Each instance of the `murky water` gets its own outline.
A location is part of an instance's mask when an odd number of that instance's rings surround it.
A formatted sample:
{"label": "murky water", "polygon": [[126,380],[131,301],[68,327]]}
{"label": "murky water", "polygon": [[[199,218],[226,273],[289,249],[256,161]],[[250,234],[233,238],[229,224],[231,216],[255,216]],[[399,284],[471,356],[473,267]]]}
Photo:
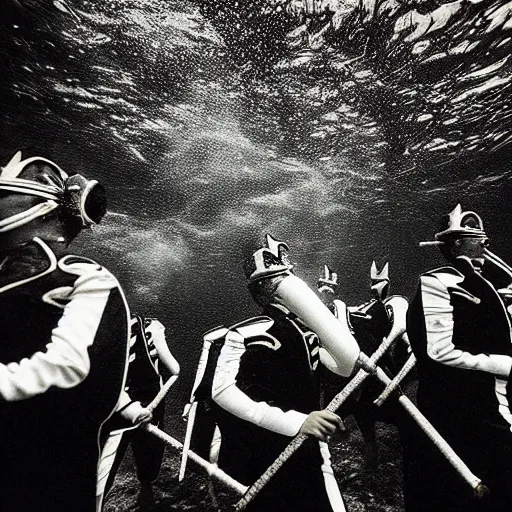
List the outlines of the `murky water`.
{"label": "murky water", "polygon": [[[234,322],[257,312],[246,292],[240,263],[267,231],[289,242],[298,273],[313,285],[324,262],[330,264],[340,274],[340,293],[350,304],[366,300],[370,263],[390,261],[393,292],[411,294],[418,273],[440,260],[435,253],[417,248],[417,242],[431,236],[441,215],[460,202],[481,212],[503,257],[512,249],[503,217],[509,197],[510,170],[503,158],[458,161],[425,170],[420,163],[390,153],[390,134],[357,102],[358,90],[348,82],[329,87],[314,75],[283,79],[279,75],[249,80],[231,61],[221,38],[192,2],[153,0],[56,0],[52,2],[9,0],[1,34],[3,79],[0,155],[4,162],[21,146],[53,158],[66,169],[101,178],[110,192],[110,213],[99,228],[77,241],[77,247],[101,261],[121,279],[134,309],[160,317],[168,327],[171,343],[187,374],[191,372],[199,350],[201,332],[217,324]],[[312,58],[301,53],[296,59]]]}

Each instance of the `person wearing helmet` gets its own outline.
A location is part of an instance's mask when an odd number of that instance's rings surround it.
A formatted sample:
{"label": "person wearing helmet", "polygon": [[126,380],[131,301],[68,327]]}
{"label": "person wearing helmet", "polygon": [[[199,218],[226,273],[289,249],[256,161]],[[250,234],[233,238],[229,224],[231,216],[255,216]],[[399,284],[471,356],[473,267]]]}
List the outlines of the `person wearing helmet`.
{"label": "person wearing helmet", "polygon": [[97,494],[99,499],[103,499],[112,487],[117,472],[129,446],[131,446],[138,479],[141,484],[142,492],[141,496],[151,496],[151,485],[159,476],[164,454],[165,444],[159,439],[150,435],[142,429],[134,428],[150,422],[163,430],[165,411],[165,400],[161,401],[153,411],[147,407],[163,388],[163,382],[161,364],[173,376],[178,376],[180,371],[179,363],[170,352],[166,339],[164,325],[157,319],[133,314],[131,320],[129,362],[126,384],[122,399],[116,412],[105,425],[105,430],[110,433],[103,449],[98,472],[98,483]]}
{"label": "person wearing helmet", "polygon": [[124,383],[127,364],[129,313],[122,289],[113,275],[99,264],[89,259],[68,253],[67,246],[85,228],[99,223],[106,211],[105,190],[99,183],[77,174],[69,176],[54,162],[38,156],[25,159],[18,152],[0,173],[0,327],[2,334],[0,349],[0,455],[3,473],[0,483],[0,508],[2,512],[51,510],[55,512],[93,512],[96,508],[96,475],[99,456],[101,427],[117,406]]}
{"label": "person wearing helmet", "polygon": [[[344,303],[335,298],[338,285],[336,273],[332,272],[328,266],[324,265],[324,271],[317,281],[317,287],[323,301],[333,312],[335,316],[347,318],[352,332],[362,350],[367,354],[373,354],[385,338],[396,339],[379,361],[379,366],[390,378],[394,378],[406,362],[410,354],[410,347],[405,329],[408,302],[404,297],[397,295],[389,295],[390,286],[389,267],[387,261],[379,271],[373,260],[370,269],[370,299],[361,305],[345,307]],[[378,446],[376,434],[376,422],[385,422],[399,426],[403,415],[401,407],[393,400],[387,400],[381,407],[373,403],[385,387],[377,380],[366,380],[356,395],[351,396],[340,409],[339,413],[343,419],[352,414],[363,437],[365,453],[365,465],[367,470],[374,471],[378,465]],[[329,401],[348,381],[326,370],[323,375],[324,400]]]}
{"label": "person wearing helmet", "polygon": [[421,276],[418,289],[408,311],[407,330],[412,348],[417,359],[419,381],[417,405],[473,472],[490,490],[489,495],[479,500],[472,497],[470,491],[431,445],[419,445],[420,435],[410,446],[410,453],[406,453],[406,509],[412,512],[433,511],[506,511],[512,509],[512,418],[505,390],[512,366],[511,326],[501,288],[512,280],[493,261],[487,247],[489,241],[481,219],[475,212],[465,212],[458,206],[441,220],[441,229],[430,244],[438,245],[449,265],[425,273]]}
{"label": "person wearing helmet", "polygon": [[317,370],[320,362],[320,343],[322,343],[340,374],[347,376],[352,373],[359,357],[360,351],[347,326],[343,327],[305,282],[292,274],[292,267],[287,258],[287,245],[267,235],[266,246],[254,253],[245,268],[250,293],[264,314],[232,326],[225,334],[225,340],[219,354],[213,380],[212,395],[221,436],[221,443],[218,464],[223,470],[245,485],[251,485],[279,455],[295,435],[302,433],[311,436],[293,457],[277,473],[248,506],[246,510],[269,511],[295,510],[344,511],[345,507],[332,470],[329,451],[326,442],[342,425],[339,416],[328,411],[321,411]]}

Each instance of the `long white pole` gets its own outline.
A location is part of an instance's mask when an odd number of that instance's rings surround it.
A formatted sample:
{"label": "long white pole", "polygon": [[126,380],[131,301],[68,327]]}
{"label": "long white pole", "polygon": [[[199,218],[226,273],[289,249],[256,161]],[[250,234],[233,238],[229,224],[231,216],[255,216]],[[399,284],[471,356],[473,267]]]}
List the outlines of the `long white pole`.
{"label": "long white pole", "polygon": [[147,407],[152,413],[160,403],[165,397],[169,390],[177,379],[179,375],[175,375],[170,377],[162,387],[158,393],[152,401]]}
{"label": "long white pole", "polygon": [[[188,451],[188,457],[200,466],[207,470],[209,474],[240,494],[242,495],[247,491],[248,487],[240,483],[221,470],[218,466],[207,461],[192,451]],[[162,440],[168,445],[179,451],[183,451],[183,444],[154,425],[150,424],[143,425],[143,427],[146,431]]]}

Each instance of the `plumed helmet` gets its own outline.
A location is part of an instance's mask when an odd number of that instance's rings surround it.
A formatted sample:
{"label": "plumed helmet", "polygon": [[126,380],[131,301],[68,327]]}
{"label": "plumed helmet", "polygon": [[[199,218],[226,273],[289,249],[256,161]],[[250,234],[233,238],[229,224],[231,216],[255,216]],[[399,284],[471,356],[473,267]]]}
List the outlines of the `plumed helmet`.
{"label": "plumed helmet", "polygon": [[370,273],[371,277],[371,289],[372,295],[376,298],[380,300],[384,300],[388,295],[390,279],[389,278],[389,265],[387,262],[379,272],[378,270],[375,261],[372,261]]}
{"label": "plumed helmet", "polygon": [[23,160],[21,152],[17,152],[7,165],[1,168],[0,175],[0,194],[17,194],[41,199],[35,203],[32,201],[25,210],[18,210],[0,220],[0,233],[15,229],[49,213],[58,208],[63,208],[67,217],[78,221],[80,228],[99,223],[106,211],[106,201],[104,188],[95,180],[89,180],[78,174],[69,177],[57,164],[45,158],[36,156]]}
{"label": "plumed helmet", "polygon": [[317,288],[320,293],[335,293],[338,286],[338,278],[337,273],[333,272],[328,265],[324,265],[324,273],[319,278],[317,282]]}
{"label": "plumed helmet", "polygon": [[442,218],[441,223],[441,230],[435,236],[435,241],[444,241],[447,237],[464,238],[462,237],[483,238],[488,238],[484,230],[482,220],[479,215],[474,212],[470,211],[463,212],[460,203],[450,213]]}
{"label": "plumed helmet", "polygon": [[286,243],[276,240],[270,234],[266,234],[266,245],[256,251],[246,263],[244,270],[249,285],[259,280],[291,272],[293,266],[288,259],[288,254],[289,248]]}

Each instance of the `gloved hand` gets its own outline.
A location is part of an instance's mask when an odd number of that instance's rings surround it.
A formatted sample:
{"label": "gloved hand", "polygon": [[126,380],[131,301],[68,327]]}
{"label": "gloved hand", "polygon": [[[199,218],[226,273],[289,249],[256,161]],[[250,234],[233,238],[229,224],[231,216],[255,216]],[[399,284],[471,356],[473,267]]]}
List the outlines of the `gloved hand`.
{"label": "gloved hand", "polygon": [[303,424],[299,432],[308,435],[315,437],[322,441],[328,441],[330,436],[332,436],[337,430],[341,431],[345,428],[340,417],[334,413],[326,410],[314,411],[309,414]]}
{"label": "gloved hand", "polygon": [[143,407],[141,403],[137,401],[132,403],[123,409],[120,413],[123,418],[129,421],[134,425],[140,425],[148,423],[153,419],[153,415],[151,411],[147,408]]}

